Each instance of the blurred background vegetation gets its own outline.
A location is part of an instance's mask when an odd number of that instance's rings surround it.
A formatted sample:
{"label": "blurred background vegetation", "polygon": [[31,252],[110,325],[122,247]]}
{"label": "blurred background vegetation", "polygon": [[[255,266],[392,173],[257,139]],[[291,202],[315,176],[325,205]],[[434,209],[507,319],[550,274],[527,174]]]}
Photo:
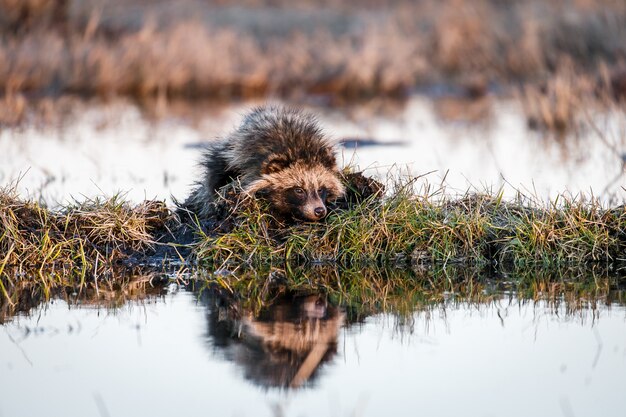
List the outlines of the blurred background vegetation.
{"label": "blurred background vegetation", "polygon": [[322,95],[336,100],[364,98],[375,95],[404,96],[419,88],[434,92],[445,89],[475,98],[489,91],[508,92],[512,86],[527,96],[543,95],[553,100],[565,100],[562,95],[603,94],[618,99],[626,95],[626,3],[622,0],[480,0],[366,1],[330,0],[323,1],[299,0],[178,0],[0,0],[0,86],[7,99],[15,100],[21,94],[54,96],[64,93],[105,96],[118,95],[199,98]]}

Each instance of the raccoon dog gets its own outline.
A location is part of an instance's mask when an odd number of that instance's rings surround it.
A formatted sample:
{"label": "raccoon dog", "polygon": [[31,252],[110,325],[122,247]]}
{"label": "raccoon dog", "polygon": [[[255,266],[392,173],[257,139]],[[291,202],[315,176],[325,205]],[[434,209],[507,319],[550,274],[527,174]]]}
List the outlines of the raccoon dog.
{"label": "raccoon dog", "polygon": [[332,149],[313,116],[296,110],[279,107],[258,107],[247,115],[239,127],[225,138],[211,144],[204,155],[201,164],[204,172],[198,186],[184,204],[183,208],[195,213],[201,218],[208,217],[219,188],[238,180],[246,194],[267,200],[272,212],[283,217],[309,221],[319,221],[327,215],[326,203],[344,195],[345,190],[340,180],[336,160]]}

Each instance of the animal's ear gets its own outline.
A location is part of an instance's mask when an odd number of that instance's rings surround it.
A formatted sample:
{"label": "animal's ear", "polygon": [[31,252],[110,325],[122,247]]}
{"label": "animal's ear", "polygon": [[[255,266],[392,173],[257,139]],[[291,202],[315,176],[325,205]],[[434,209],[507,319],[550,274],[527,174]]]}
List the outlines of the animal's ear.
{"label": "animal's ear", "polygon": [[260,179],[253,182],[247,186],[244,190],[249,196],[263,197],[271,193],[271,186],[269,182],[265,179]]}
{"label": "animal's ear", "polygon": [[263,164],[261,168],[261,174],[271,174],[282,170],[288,167],[289,163],[289,159],[286,155],[272,154],[267,159]]}
{"label": "animal's ear", "polygon": [[326,167],[330,169],[336,169],[337,164],[336,163],[336,159],[333,151],[330,147],[326,147],[321,150],[320,159],[321,163]]}

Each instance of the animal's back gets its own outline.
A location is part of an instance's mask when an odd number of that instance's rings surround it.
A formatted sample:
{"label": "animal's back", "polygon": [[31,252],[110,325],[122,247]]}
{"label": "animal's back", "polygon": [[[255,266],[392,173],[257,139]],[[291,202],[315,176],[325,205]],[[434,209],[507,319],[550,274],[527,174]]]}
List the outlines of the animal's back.
{"label": "animal's back", "polygon": [[297,110],[280,107],[258,107],[246,116],[240,127],[227,138],[227,142],[224,146],[229,169],[240,172],[242,185],[258,179],[265,172],[269,162],[275,160],[285,167],[297,161],[305,161],[311,164],[320,164],[334,170],[336,163],[332,149],[326,140],[318,125],[317,120],[311,115]]}

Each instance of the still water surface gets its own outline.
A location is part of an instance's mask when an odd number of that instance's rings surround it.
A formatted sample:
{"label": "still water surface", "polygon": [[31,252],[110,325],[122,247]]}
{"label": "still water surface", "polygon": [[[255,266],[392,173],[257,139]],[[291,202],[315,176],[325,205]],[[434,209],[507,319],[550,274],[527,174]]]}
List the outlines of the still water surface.
{"label": "still water surface", "polygon": [[507,297],[487,304],[449,302],[400,318],[390,314],[377,314],[355,322],[345,310],[317,296],[286,298],[256,314],[239,310],[235,320],[224,301],[171,285],[162,296],[127,303],[119,308],[68,305],[64,300],[52,301],[11,319],[0,328],[0,416],[62,415],[67,416],[169,416],[173,415],[268,416],[461,416],[622,416],[626,381],[626,308],[613,304],[573,311],[543,302],[521,301]]}
{"label": "still water surface", "polygon": [[[565,192],[593,194],[607,202],[620,203],[625,199],[623,159],[626,155],[626,119],[619,112],[592,115],[595,130],[589,126],[561,139],[529,130],[523,110],[516,100],[496,99],[483,102],[479,120],[464,120],[464,116],[476,103],[434,101],[428,97],[416,95],[403,104],[385,105],[377,102],[330,108],[326,106],[303,106],[309,111],[317,115],[325,131],[337,145],[339,164],[355,166],[373,176],[398,178],[406,174],[426,176],[418,184],[429,183],[434,189],[444,182],[449,194],[504,189],[505,196],[512,197],[519,191],[543,201]],[[146,198],[170,201],[170,194],[183,200],[201,174],[197,166],[204,144],[231,132],[249,110],[263,102],[248,102],[218,106],[189,105],[178,112],[174,109],[159,119],[151,119],[135,104],[120,100],[104,103],[75,103],[68,115],[60,115],[56,122],[43,124],[32,123],[17,127],[0,129],[0,186],[19,179],[18,190],[20,195],[43,200],[52,205],[66,203],[72,200],[123,192],[126,198],[138,202]],[[453,120],[444,108],[454,103]]]}

